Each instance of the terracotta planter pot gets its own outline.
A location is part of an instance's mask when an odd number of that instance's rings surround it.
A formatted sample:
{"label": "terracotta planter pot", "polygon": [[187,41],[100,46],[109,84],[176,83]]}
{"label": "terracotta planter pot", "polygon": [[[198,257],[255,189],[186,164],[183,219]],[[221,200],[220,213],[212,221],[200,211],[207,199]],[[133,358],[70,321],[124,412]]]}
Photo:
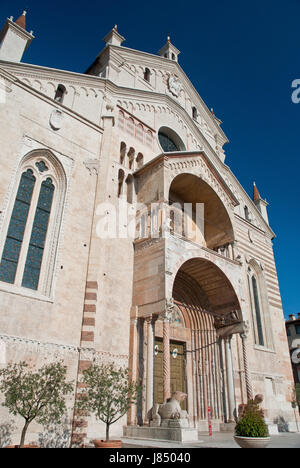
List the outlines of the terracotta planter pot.
{"label": "terracotta planter pot", "polygon": [[237,444],[242,448],[266,448],[270,441],[270,437],[258,438],[252,437],[248,437],[234,436],[234,438]]}
{"label": "terracotta planter pot", "polygon": [[94,440],[95,449],[96,448],[122,448],[122,441],[120,440],[112,440],[108,441],[100,440]]}
{"label": "terracotta planter pot", "polygon": [[[36,445],[32,445],[28,444],[30,445],[24,445],[23,449],[24,448],[40,448],[40,447]],[[13,445],[5,447],[6,448],[20,448],[20,446],[18,445]]]}

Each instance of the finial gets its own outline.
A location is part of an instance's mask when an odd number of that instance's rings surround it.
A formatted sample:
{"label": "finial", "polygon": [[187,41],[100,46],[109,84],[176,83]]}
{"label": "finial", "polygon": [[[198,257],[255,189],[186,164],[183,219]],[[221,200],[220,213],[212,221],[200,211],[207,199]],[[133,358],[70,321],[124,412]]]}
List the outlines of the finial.
{"label": "finial", "polygon": [[16,24],[25,30],[26,30],[26,19],[25,19],[27,12],[27,10],[24,10],[22,14],[15,22],[15,24]]}
{"label": "finial", "polygon": [[116,31],[117,31],[117,25],[116,23],[113,29]]}

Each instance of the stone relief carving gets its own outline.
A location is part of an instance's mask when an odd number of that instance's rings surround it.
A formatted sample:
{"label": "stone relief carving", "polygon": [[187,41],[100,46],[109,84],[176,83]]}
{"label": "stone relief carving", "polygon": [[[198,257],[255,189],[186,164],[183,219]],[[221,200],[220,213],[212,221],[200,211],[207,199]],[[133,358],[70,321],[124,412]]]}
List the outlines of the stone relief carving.
{"label": "stone relief carving", "polygon": [[173,297],[168,299],[165,299],[165,308],[164,312],[160,314],[158,318],[161,320],[166,320],[170,322],[172,322],[174,317],[174,310],[175,306]]}
{"label": "stone relief carving", "polygon": [[227,314],[221,315],[215,315],[214,318],[215,325],[216,329],[222,328],[227,326],[234,325],[238,323],[240,323],[239,312],[237,311],[232,311]]}
{"label": "stone relief carving", "polygon": [[63,122],[63,116],[64,118],[63,112],[58,109],[56,109],[52,111],[49,122],[51,127],[55,130],[59,130],[62,126]]}
{"label": "stone relief carving", "polygon": [[183,89],[183,87],[181,83],[178,78],[174,75],[170,75],[170,76],[168,79],[168,88],[171,93],[175,96],[178,97],[180,93]]}

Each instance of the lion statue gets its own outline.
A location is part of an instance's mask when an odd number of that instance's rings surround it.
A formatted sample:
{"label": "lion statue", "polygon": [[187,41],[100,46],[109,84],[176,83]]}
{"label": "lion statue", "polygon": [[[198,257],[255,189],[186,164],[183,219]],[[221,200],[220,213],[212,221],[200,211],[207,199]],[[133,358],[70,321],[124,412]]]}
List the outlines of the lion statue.
{"label": "lion statue", "polygon": [[183,420],[185,423],[185,425],[188,425],[188,415],[187,411],[181,409],[180,404],[187,396],[187,394],[180,391],[175,391],[169,399],[165,403],[161,404],[155,404],[148,413],[148,419],[150,422],[150,426],[158,427],[162,425],[164,420]]}

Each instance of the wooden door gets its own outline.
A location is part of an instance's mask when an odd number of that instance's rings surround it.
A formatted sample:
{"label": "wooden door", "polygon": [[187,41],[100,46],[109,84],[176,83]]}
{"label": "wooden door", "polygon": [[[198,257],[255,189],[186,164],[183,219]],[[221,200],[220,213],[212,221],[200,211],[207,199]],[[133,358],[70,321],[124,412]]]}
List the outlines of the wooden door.
{"label": "wooden door", "polygon": [[[178,391],[185,392],[185,345],[179,342],[171,341],[170,344],[170,357],[171,379],[170,383],[171,393]],[[154,374],[154,403],[163,403],[163,343],[162,339],[156,338],[155,341],[155,351]],[[186,401],[184,401],[182,406],[185,410]]]}

